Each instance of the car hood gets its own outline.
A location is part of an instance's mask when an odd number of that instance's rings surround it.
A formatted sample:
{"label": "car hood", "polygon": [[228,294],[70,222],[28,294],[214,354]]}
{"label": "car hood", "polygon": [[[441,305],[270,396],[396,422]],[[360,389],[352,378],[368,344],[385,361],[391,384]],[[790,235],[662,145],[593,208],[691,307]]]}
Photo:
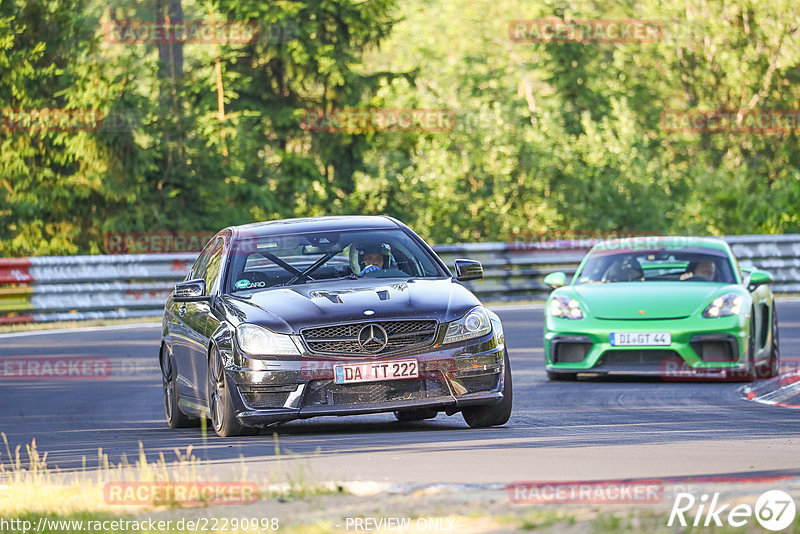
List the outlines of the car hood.
{"label": "car hood", "polygon": [[602,319],[663,319],[687,317],[702,309],[725,288],[732,290],[737,286],[724,286],[718,283],[692,282],[631,282],[577,285],[570,287],[592,316]]}
{"label": "car hood", "polygon": [[[236,317],[236,321],[259,324],[279,333],[298,333],[302,328],[331,323],[409,318],[432,318],[442,322],[452,321],[462,316],[471,308],[481,303],[467,288],[449,279],[376,280],[346,280],[334,282],[304,284],[265,290],[243,297],[226,295],[222,298],[228,314]],[[368,309],[375,313],[367,315]]]}

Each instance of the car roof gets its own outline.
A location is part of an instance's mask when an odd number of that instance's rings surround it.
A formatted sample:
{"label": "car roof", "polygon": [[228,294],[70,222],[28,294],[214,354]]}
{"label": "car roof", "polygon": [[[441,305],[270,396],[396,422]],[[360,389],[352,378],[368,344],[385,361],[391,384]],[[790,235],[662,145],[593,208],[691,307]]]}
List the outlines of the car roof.
{"label": "car roof", "polygon": [[246,234],[262,236],[325,231],[337,231],[367,229],[393,229],[401,226],[399,222],[389,216],[327,216],[284,219],[252,223],[229,228],[236,234]]}
{"label": "car roof", "polygon": [[620,250],[641,251],[666,249],[699,248],[705,248],[723,251],[730,252],[729,246],[724,240],[716,238],[689,236],[634,236],[636,237],[609,239],[596,244],[590,251],[605,251]]}

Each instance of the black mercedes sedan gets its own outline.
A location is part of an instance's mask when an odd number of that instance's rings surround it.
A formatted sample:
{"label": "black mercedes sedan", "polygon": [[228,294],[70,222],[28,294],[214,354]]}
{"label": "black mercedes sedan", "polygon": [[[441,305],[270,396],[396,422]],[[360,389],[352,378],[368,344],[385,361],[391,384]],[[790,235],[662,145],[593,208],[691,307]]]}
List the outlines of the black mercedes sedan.
{"label": "black mercedes sedan", "polygon": [[461,412],[470,428],[501,425],[509,421],[512,405],[512,381],[501,321],[459,282],[483,277],[482,265],[477,261],[455,260],[455,277],[430,247],[407,226],[389,217],[350,216],[279,220],[225,228],[207,243],[184,281],[177,284],[165,305],[160,356],[166,416],[170,428],[191,426],[209,417],[216,433],[222,437],[254,433],[261,427],[303,418],[393,412],[399,421],[417,421]]}

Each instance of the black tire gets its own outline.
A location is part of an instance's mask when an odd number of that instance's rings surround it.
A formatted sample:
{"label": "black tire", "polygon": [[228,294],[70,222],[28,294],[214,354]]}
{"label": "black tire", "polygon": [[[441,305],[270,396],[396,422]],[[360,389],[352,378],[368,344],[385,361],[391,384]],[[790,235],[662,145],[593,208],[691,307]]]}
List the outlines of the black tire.
{"label": "black tire", "polygon": [[472,428],[481,428],[504,425],[509,419],[512,411],[513,399],[512,374],[509,359],[506,351],[504,357],[503,400],[497,404],[466,407],[462,410],[462,414],[467,424]]}
{"label": "black tire", "polygon": [[577,381],[577,373],[567,373],[559,372],[547,371],[548,380],[553,381]]}
{"label": "black tire", "polygon": [[737,381],[746,382],[751,382],[757,380],[757,371],[754,358],[755,352],[755,345],[756,341],[755,334],[755,316],[754,311],[751,311],[751,316],[748,340],[748,350],[746,362],[747,366],[744,371],[739,370],[729,371],[729,378],[732,378]]}
{"label": "black tire", "polygon": [[162,346],[160,357],[160,364],[162,372],[162,389],[164,398],[165,415],[169,428],[185,428],[197,426],[199,423],[199,419],[189,417],[180,410],[176,379],[177,373],[173,359],[169,355],[166,346]]}
{"label": "black tire", "polygon": [[420,409],[399,411],[395,411],[394,414],[397,420],[403,422],[412,422],[435,418],[438,414],[437,410],[422,408]]}
{"label": "black tire", "polygon": [[238,422],[230,395],[230,389],[225,376],[223,363],[216,349],[212,347],[209,355],[208,378],[209,397],[208,403],[211,425],[219,437],[229,437],[256,434],[258,429],[247,427]]}
{"label": "black tire", "polygon": [[779,375],[780,371],[780,360],[779,341],[778,324],[777,311],[775,308],[775,304],[773,301],[772,314],[772,329],[770,354],[765,367],[765,378],[773,378]]}

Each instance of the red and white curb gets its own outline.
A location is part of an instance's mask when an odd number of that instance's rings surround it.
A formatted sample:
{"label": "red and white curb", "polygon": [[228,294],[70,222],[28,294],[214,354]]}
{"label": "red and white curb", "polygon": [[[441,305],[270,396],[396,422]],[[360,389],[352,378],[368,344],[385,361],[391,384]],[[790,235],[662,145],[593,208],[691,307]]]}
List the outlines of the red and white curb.
{"label": "red and white curb", "polygon": [[800,371],[796,371],[791,373],[783,374],[778,377],[762,382],[744,386],[741,391],[745,399],[769,405],[800,409]]}

